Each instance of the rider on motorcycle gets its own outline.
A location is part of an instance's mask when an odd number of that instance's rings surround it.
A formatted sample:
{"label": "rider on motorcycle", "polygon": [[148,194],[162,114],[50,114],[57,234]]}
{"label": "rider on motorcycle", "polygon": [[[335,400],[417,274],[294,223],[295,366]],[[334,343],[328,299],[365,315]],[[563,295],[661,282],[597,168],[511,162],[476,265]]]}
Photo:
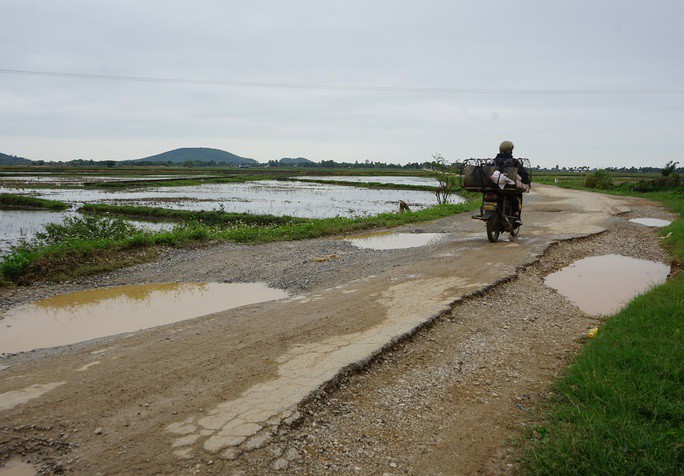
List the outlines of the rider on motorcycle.
{"label": "rider on motorcycle", "polygon": [[[512,152],[515,145],[510,141],[503,141],[499,147],[499,155],[498,153],[494,160],[494,164],[499,168],[508,167],[517,167],[519,177],[520,175],[520,180],[523,184],[530,185],[531,180],[521,161],[513,158]],[[522,191],[519,191],[516,195],[517,200],[514,200],[514,214],[517,224],[523,224],[520,220],[520,215],[522,208],[522,202],[523,200]]]}

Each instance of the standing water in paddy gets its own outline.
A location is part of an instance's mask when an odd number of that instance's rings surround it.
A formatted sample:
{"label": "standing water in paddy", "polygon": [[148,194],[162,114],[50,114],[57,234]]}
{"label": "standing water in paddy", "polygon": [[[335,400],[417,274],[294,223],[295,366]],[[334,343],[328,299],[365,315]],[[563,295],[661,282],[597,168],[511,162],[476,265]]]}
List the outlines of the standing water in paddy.
{"label": "standing water in paddy", "polygon": [[69,216],[74,216],[74,212],[56,212],[36,210],[0,210],[0,256],[10,250],[10,247],[17,244],[22,240],[31,240],[39,230],[49,223],[59,223]]}
{"label": "standing water in paddy", "polygon": [[[222,205],[227,212],[280,215],[308,218],[322,218],[338,216],[352,217],[397,211],[399,199],[407,202],[414,211],[435,205],[434,193],[426,191],[377,189],[325,184],[268,180],[242,183],[210,183],[192,186],[142,188],[112,191],[97,189],[49,189],[25,190],[5,187],[0,189],[0,193],[29,193],[44,198],[63,201],[71,204],[98,203],[153,206],[196,211],[217,209]],[[465,201],[461,196],[453,195],[450,202],[459,203]]]}
{"label": "standing water in paddy", "polygon": [[[37,232],[44,231],[45,225],[62,223],[65,219],[83,216],[72,211],[60,212],[54,212],[38,210],[0,210],[0,257],[10,251],[12,247],[23,241],[30,241],[35,237]],[[174,227],[172,223],[156,222],[145,222],[133,220],[124,220],[129,224],[141,229],[149,231],[155,231],[170,230]]]}
{"label": "standing water in paddy", "polygon": [[[85,203],[121,205],[136,205],[195,211],[205,211],[216,210],[222,207],[225,211],[256,214],[283,215],[306,218],[325,218],[339,216],[349,217],[364,216],[397,211],[399,200],[407,202],[414,211],[435,205],[434,193],[426,191],[374,189],[313,183],[268,180],[240,183],[209,183],[191,186],[169,187],[145,187],[120,190],[113,190],[74,188],[57,188],[35,189],[8,186],[0,187],[0,193],[17,193],[62,201],[75,207]],[[30,210],[0,211],[0,255],[6,253],[22,239],[31,239],[46,223],[59,223],[67,216],[75,216],[74,212],[62,213]],[[135,222],[136,226],[149,230],[170,229],[173,225]],[[428,181],[435,180],[421,177],[397,177],[405,181],[415,180]],[[453,203],[460,203],[465,200],[456,194],[449,199]],[[380,177],[390,179],[395,177]]]}

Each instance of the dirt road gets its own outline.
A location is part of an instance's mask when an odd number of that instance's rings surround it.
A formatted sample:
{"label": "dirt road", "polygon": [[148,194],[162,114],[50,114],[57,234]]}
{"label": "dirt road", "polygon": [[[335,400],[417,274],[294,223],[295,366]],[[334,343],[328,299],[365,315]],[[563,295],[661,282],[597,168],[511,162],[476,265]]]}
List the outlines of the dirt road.
{"label": "dirt road", "polygon": [[[508,471],[513,463],[505,443],[576,348],[582,331],[596,322],[543,285],[543,275],[597,249],[668,262],[652,229],[626,222],[623,215],[637,209],[641,216],[668,218],[667,213],[644,201],[538,186],[526,201],[525,225],[519,239],[488,244],[482,223],[463,215],[405,227],[400,231],[446,233],[443,240],[421,248],[386,251],[361,250],[338,238],[251,246],[221,244],[202,249],[171,253],[163,260],[76,283],[2,291],[3,307],[76,289],[151,282],[264,282],[289,291],[288,299],[239,308],[136,333],[61,348],[16,355],[0,360],[0,457],[21,456],[46,470],[79,473],[266,473],[275,471],[443,474]],[[554,242],[605,232],[601,235],[548,248]]]}

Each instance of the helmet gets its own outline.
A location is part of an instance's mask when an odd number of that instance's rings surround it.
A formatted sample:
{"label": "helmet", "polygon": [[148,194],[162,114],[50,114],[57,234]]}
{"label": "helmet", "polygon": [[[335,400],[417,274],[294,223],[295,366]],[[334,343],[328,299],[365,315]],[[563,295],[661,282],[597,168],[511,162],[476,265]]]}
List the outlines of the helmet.
{"label": "helmet", "polygon": [[504,141],[500,144],[499,149],[500,153],[512,153],[512,152],[514,148],[514,144],[510,141]]}

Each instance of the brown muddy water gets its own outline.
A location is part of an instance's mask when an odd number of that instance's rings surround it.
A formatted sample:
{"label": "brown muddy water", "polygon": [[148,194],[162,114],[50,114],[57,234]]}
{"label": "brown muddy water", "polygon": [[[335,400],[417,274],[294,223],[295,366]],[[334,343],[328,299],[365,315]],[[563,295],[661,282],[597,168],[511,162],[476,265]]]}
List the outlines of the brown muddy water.
{"label": "brown muddy water", "polygon": [[545,279],[545,284],[555,289],[561,294],[565,296],[584,312],[591,315],[610,315],[617,312],[636,296],[645,292],[654,286],[665,282],[670,270],[668,265],[658,262],[611,254],[607,255],[584,258],[557,272],[548,275]]}
{"label": "brown muddy water", "polygon": [[355,237],[344,239],[359,248],[377,250],[389,250],[411,248],[425,246],[436,242],[444,238],[448,234],[442,233],[421,233],[417,234],[411,233],[375,232],[353,236]]}
{"label": "brown muddy water", "polygon": [[104,288],[61,295],[10,309],[0,321],[0,353],[10,353],[70,344],[97,338],[140,330],[180,321],[242,306],[280,299],[289,296],[284,290],[271,288],[261,283],[164,283]]}
{"label": "brown muddy water", "polygon": [[36,467],[30,464],[22,462],[21,460],[15,459],[11,459],[6,463],[4,467],[0,467],[0,476],[33,476],[37,474],[37,471]]}
{"label": "brown muddy water", "polygon": [[635,223],[641,224],[646,226],[655,227],[663,227],[671,225],[671,221],[659,219],[651,218],[636,218],[628,221]]}

